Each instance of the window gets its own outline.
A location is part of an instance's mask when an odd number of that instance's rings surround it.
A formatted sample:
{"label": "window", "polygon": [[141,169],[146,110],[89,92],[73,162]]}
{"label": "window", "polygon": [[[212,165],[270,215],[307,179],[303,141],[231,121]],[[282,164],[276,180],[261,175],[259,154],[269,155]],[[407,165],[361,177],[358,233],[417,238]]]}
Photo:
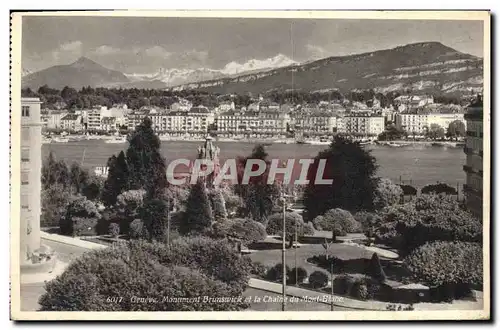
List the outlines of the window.
{"label": "window", "polygon": [[22,148],[21,151],[21,161],[24,162],[29,162],[30,158],[30,150],[26,148]]}
{"label": "window", "polygon": [[21,172],[21,184],[24,185],[28,185],[29,183],[29,172],[23,171],[25,172]]}
{"label": "window", "polygon": [[22,128],[22,132],[21,133],[22,137],[21,137],[23,142],[29,142],[30,138],[30,129],[28,128]]}
{"label": "window", "polygon": [[30,107],[28,106],[22,106],[22,116],[25,117],[29,117],[30,113]]}
{"label": "window", "polygon": [[20,202],[21,204],[21,209],[29,209],[29,195],[25,194],[23,194],[22,193]]}

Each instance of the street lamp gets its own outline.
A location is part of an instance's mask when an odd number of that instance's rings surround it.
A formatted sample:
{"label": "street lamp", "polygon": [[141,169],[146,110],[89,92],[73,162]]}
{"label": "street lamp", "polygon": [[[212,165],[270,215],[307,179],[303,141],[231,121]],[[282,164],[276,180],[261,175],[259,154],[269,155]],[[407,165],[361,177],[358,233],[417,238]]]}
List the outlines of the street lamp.
{"label": "street lamp", "polygon": [[283,266],[282,275],[282,282],[283,280],[282,289],[282,311],[286,311],[286,256],[285,258],[286,252],[286,240],[285,242],[286,234],[286,200],[284,192],[282,194],[281,200],[283,205],[283,209],[282,238],[282,268]]}
{"label": "street lamp", "polygon": [[280,199],[282,203],[283,207],[282,211],[283,211],[282,234],[282,267],[283,265],[282,274],[282,311],[286,311],[286,275],[287,277],[286,268],[286,216],[287,198],[292,196],[285,194],[285,186],[283,183],[281,191],[281,197]]}
{"label": "street lamp", "polygon": [[[334,288],[333,283],[334,285],[333,270],[333,259],[331,263],[330,261],[330,272],[331,292],[331,299],[330,303],[331,311],[334,311]],[[325,254],[327,262],[330,258],[329,259],[330,254],[329,252],[331,244],[333,244],[333,240],[329,245],[326,240],[325,238],[325,244],[324,242],[323,246],[325,249]],[[332,256],[333,258],[333,253]]]}

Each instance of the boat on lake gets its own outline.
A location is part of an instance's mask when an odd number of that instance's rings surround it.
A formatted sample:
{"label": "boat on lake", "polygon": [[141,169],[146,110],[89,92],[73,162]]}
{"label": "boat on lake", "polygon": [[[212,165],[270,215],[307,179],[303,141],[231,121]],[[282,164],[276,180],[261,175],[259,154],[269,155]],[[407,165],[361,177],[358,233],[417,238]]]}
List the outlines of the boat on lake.
{"label": "boat on lake", "polygon": [[69,139],[65,137],[57,137],[55,138],[51,141],[58,143],[68,143],[69,141]]}
{"label": "boat on lake", "polygon": [[120,137],[115,137],[112,139],[106,140],[105,143],[118,144],[123,144],[127,142],[126,136],[118,136]]}

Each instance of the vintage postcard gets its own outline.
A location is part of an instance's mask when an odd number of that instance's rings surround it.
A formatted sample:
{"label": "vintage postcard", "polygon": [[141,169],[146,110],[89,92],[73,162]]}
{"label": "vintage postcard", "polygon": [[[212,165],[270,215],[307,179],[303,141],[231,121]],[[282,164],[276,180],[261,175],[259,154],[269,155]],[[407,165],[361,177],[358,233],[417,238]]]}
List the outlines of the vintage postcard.
{"label": "vintage postcard", "polygon": [[490,319],[490,13],[486,11],[238,11],[132,11],[58,12],[11,12],[11,319],[22,320],[484,320]]}

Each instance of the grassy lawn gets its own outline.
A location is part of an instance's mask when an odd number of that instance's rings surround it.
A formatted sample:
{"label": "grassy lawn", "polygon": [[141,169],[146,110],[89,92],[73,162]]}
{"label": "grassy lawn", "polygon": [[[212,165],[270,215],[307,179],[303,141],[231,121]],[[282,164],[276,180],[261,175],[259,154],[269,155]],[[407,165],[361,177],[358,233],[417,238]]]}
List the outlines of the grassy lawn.
{"label": "grassy lawn", "polygon": [[[314,244],[309,245],[302,245],[296,249],[292,248],[286,250],[286,264],[291,268],[295,267],[295,249],[297,254],[297,266],[303,267],[310,273],[316,270],[323,270],[323,269],[307,262],[307,259],[315,255],[322,255],[326,252],[321,244]],[[371,258],[372,254],[373,253],[358,247],[346,245],[338,243],[333,243],[330,248],[330,252],[339,258],[344,259]],[[282,259],[282,249],[272,249],[270,250],[262,250],[254,252],[249,255],[253,261],[258,261],[267,266],[273,266],[278,263],[281,263]]]}

